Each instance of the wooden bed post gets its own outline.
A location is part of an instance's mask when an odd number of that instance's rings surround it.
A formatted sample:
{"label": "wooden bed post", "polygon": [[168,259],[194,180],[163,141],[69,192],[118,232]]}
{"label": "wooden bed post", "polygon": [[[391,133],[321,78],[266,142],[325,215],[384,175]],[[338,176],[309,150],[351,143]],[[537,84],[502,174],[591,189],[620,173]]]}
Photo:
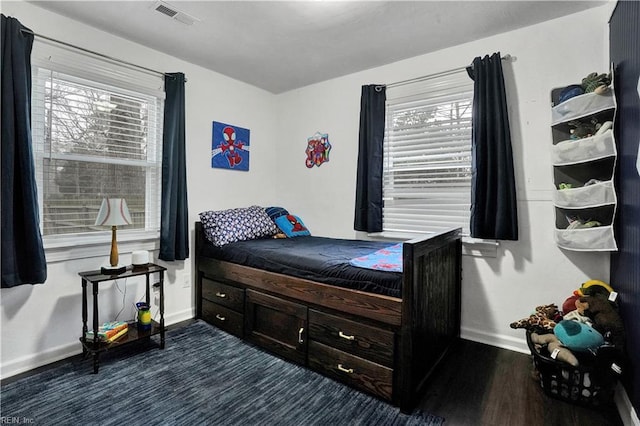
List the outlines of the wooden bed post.
{"label": "wooden bed post", "polygon": [[403,412],[408,413],[413,409],[425,386],[427,379],[460,335],[461,266],[461,229],[456,229],[435,235],[427,240],[413,240],[403,244],[403,272],[402,311],[399,348],[395,366],[399,372],[396,377],[397,381],[394,386],[398,391],[395,400]]}
{"label": "wooden bed post", "polygon": [[199,262],[200,257],[199,255],[202,249],[204,243],[203,240],[204,236],[201,222],[197,221],[195,224],[195,251],[196,253],[194,263],[194,270],[193,274],[195,282],[195,294],[196,302],[195,300],[196,313],[195,317],[198,319],[202,318],[202,284],[200,267]]}

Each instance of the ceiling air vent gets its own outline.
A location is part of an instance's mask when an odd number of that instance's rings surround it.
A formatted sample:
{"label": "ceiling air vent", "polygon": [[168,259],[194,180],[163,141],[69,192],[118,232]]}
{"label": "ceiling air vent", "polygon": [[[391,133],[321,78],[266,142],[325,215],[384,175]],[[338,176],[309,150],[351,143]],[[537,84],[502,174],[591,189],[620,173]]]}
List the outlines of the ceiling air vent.
{"label": "ceiling air vent", "polygon": [[157,1],[154,6],[154,10],[165,15],[182,23],[187,25],[191,25],[195,22],[199,20],[179,10],[172,5],[162,1]]}

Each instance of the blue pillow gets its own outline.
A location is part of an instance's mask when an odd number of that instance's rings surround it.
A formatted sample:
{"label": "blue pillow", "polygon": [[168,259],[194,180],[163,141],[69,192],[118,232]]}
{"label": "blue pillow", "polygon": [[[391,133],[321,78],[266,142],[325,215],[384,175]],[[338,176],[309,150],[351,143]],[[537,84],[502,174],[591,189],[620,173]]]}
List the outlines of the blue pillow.
{"label": "blue pillow", "polygon": [[287,237],[310,236],[310,232],[298,216],[288,214],[276,218],[275,221],[276,224],[282,231]]}
{"label": "blue pillow", "polygon": [[279,217],[284,215],[288,215],[289,213],[287,210],[281,207],[266,207],[265,210],[268,216],[275,222],[275,219]]}

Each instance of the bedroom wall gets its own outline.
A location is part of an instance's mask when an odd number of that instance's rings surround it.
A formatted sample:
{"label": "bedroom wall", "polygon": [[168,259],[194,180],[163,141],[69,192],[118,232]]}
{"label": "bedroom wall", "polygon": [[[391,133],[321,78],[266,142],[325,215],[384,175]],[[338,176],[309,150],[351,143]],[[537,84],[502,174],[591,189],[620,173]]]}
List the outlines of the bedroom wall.
{"label": "bedroom wall", "polygon": [[[267,204],[275,197],[274,152],[276,129],[273,108],[275,96],[267,92],[92,28],[24,2],[2,2],[2,13],[15,17],[35,32],[150,68],[169,72],[180,71],[186,73],[186,141],[190,223],[195,222],[199,211],[255,204]],[[110,238],[105,238],[104,256],[48,262],[48,281],[43,285],[25,285],[10,289],[2,289],[0,302],[1,354],[1,378],[81,352],[78,338],[81,333],[81,284],[77,272],[98,269],[108,255]],[[236,172],[210,168],[210,157],[212,120],[230,123],[251,129],[251,164],[249,172]],[[160,262],[169,269],[165,277],[166,306],[165,317],[168,324],[194,317],[191,258],[184,262]],[[126,301],[112,283],[100,286],[100,321],[112,320],[124,304],[124,309],[119,319],[133,318],[132,304],[143,296],[142,279],[118,283],[122,291],[126,288]],[[123,263],[130,262],[130,253],[135,245],[118,243]],[[153,256],[157,258],[158,243],[154,242]],[[48,250],[47,257],[53,258]]]}
{"label": "bedroom wall", "polygon": [[[609,281],[609,254],[560,251],[553,241],[552,170],[550,159],[550,89],[578,82],[589,72],[607,70],[607,22],[611,7],[607,5],[573,15],[317,84],[278,96],[278,166],[277,175],[279,200],[284,207],[300,215],[313,234],[349,238],[357,236],[353,229],[360,92],[361,85],[400,81],[468,65],[473,58],[498,51],[515,56],[516,60],[503,63],[507,88],[517,186],[520,238],[519,242],[501,242],[495,257],[463,257],[462,337],[506,348],[527,352],[523,330],[511,330],[508,323],[529,315],[535,306],[554,302],[560,305],[585,279],[596,278]],[[318,168],[307,169],[304,164],[305,140],[317,131],[328,133],[332,148],[329,162]]]}
{"label": "bedroom wall", "polygon": [[[523,331],[510,330],[507,323],[527,315],[535,305],[552,302],[561,303],[585,278],[609,279],[609,254],[562,252],[552,241],[553,213],[551,202],[550,125],[549,90],[572,83],[590,72],[606,69],[606,22],[609,12],[599,7],[578,14],[314,85],[277,96],[79,23],[24,2],[2,2],[2,13],[15,17],[36,32],[155,69],[184,72],[188,78],[186,100],[187,157],[190,222],[203,210],[262,204],[281,204],[302,217],[315,235],[353,238],[353,227],[360,85],[371,83],[389,83],[467,65],[475,56],[500,51],[518,58],[505,66],[519,198],[520,242],[501,243],[496,257],[463,257],[463,337],[524,351]],[[78,338],[81,328],[81,307],[79,271],[96,269],[104,262],[101,256],[49,263],[48,281],[43,285],[2,289],[0,301],[1,356],[0,376],[5,377],[79,352]],[[209,169],[209,157],[212,119],[250,128],[252,141],[251,172],[245,173]],[[191,260],[170,263],[166,281],[166,319],[169,324],[194,316]],[[333,147],[330,162],[310,170],[304,166],[305,139],[317,131],[328,132]],[[101,314],[116,315],[123,305],[121,293],[112,284],[101,287]],[[124,314],[142,295],[140,281],[119,284],[127,289]],[[133,246],[120,244],[123,261],[128,263]]]}

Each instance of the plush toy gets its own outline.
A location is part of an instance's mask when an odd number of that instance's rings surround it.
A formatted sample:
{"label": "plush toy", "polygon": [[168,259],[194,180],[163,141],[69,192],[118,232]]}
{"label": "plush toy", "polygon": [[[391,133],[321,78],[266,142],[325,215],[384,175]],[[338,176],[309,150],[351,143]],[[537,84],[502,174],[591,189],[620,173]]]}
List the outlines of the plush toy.
{"label": "plush toy", "polygon": [[572,351],[581,352],[591,351],[595,353],[598,347],[604,343],[604,337],[596,329],[580,322],[568,320],[563,320],[558,323],[554,329],[554,333],[555,335],[563,345]]}
{"label": "plush toy", "polygon": [[595,119],[591,119],[590,121],[586,121],[574,120],[569,122],[568,125],[572,127],[570,130],[570,139],[574,140],[594,136],[602,125]]}
{"label": "plush toy", "polygon": [[591,319],[587,316],[582,314],[576,309],[574,309],[574,310],[564,315],[563,318],[565,320],[577,321],[578,322],[583,323],[591,327],[593,327],[593,323]]}
{"label": "plush toy", "polygon": [[536,333],[531,333],[531,341],[535,344],[543,346],[546,346],[552,358],[559,360],[574,366],[579,366],[579,361],[570,350],[562,346],[562,344],[554,334],[546,334],[540,335]]}
{"label": "plush toy", "polygon": [[585,93],[594,92],[601,94],[605,92],[607,88],[611,83],[611,78],[609,74],[598,74],[594,72],[589,74],[589,75],[582,79],[582,83],[581,85]]}
{"label": "plush toy", "polygon": [[576,302],[576,310],[582,314],[588,316],[593,322],[593,327],[601,333],[606,336],[608,341],[615,346],[618,350],[623,351],[624,345],[624,328],[622,320],[613,304],[603,297],[598,295],[592,296],[584,296],[579,298]]}
{"label": "plush toy", "polygon": [[559,95],[558,102],[559,103],[565,102],[567,100],[580,95],[584,94],[584,90],[581,85],[570,85],[561,90]]}
{"label": "plush toy", "polygon": [[574,291],[574,294],[569,297],[563,302],[562,307],[562,311],[565,315],[575,310],[576,308],[576,302],[581,296],[575,293],[578,291]]}
{"label": "plush toy", "polygon": [[[612,287],[603,281],[595,279],[591,279],[581,284],[580,288],[574,291],[572,295],[565,300],[562,305],[562,311],[564,315],[568,314],[576,309],[576,302],[580,297],[590,295],[601,295],[607,298],[614,291]],[[572,318],[564,318],[568,320]]]}
{"label": "plush toy", "polygon": [[548,305],[542,305],[535,308],[536,312],[528,317],[521,319],[510,324],[510,327],[515,329],[522,328],[535,332],[541,333],[541,334],[553,332],[557,320],[561,319],[561,315],[556,304],[550,304]]}
{"label": "plush toy", "polygon": [[582,284],[578,290],[574,292],[574,295],[583,296],[597,295],[601,295],[608,299],[610,293],[614,291],[612,287],[606,283],[600,280],[592,279]]}

